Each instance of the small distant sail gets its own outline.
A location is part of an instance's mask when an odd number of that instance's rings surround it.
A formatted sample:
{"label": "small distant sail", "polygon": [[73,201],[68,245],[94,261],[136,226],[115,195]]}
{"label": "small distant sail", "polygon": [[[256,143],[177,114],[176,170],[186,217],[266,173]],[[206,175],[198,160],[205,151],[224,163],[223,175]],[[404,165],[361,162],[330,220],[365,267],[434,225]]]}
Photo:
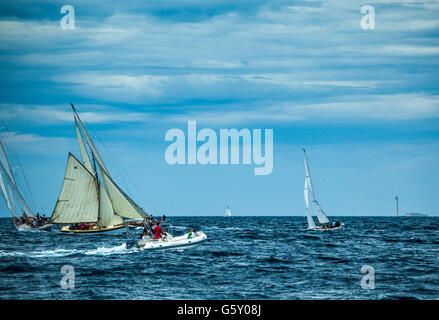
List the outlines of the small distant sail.
{"label": "small distant sail", "polygon": [[231,217],[232,215],[230,210],[228,206],[227,206],[224,216],[227,217]]}
{"label": "small distant sail", "polygon": [[324,224],[329,223],[329,219],[327,217],[325,213],[317,201],[317,200],[315,196],[314,191],[312,184],[310,172],[307,160],[306,153],[305,149],[303,149],[304,153],[304,157],[305,177],[306,175],[305,180],[306,179],[309,192],[311,195],[312,202],[314,206],[319,223]]}
{"label": "small distant sail", "polygon": [[304,190],[304,195],[305,203],[307,214],[308,228],[311,229],[315,229],[316,227],[314,220],[311,215],[309,209],[308,189],[308,181],[309,180],[305,179]]}
{"label": "small distant sail", "polygon": [[399,216],[398,205],[398,198],[396,195],[395,200],[395,212],[394,216],[398,217]]}

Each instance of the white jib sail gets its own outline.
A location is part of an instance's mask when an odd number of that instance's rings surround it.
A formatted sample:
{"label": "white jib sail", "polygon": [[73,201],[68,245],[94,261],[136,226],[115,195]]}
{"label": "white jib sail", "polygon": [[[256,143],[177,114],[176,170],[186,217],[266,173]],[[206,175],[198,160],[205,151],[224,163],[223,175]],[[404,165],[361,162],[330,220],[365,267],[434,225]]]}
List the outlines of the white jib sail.
{"label": "white jib sail", "polygon": [[309,209],[308,189],[308,187],[307,178],[305,178],[304,191],[304,197],[305,201],[308,225],[309,229],[313,229],[317,227],[316,226],[314,220],[311,215]]}
{"label": "white jib sail", "polygon": [[117,186],[108,174],[108,173],[103,170],[102,169],[99,163],[98,163],[102,178],[104,184],[108,192],[108,194],[112,203],[114,211],[119,216],[130,219],[142,220],[149,215],[145,212],[126,195],[121,188]]}
{"label": "white jib sail", "polygon": [[92,173],[94,172],[90,159],[85,146],[81,133],[75,116],[75,125],[77,133],[78,142],[80,150],[82,160],[85,167]]}
{"label": "white jib sail", "polygon": [[15,210],[12,206],[11,202],[9,199],[9,198],[5,184],[3,179],[3,175],[0,171],[0,186],[2,193],[4,199],[8,209],[14,216],[16,215]]}
{"label": "white jib sail", "polygon": [[100,196],[99,217],[97,225],[100,226],[109,226],[121,224],[124,224],[124,220],[119,216],[114,214],[113,206],[109,197],[102,184],[100,184],[99,188],[100,192]]}
{"label": "white jib sail", "polygon": [[[3,181],[2,181],[4,188],[2,186],[2,192],[6,201],[8,208],[13,215],[16,214],[16,207],[14,199],[13,191],[11,188],[7,188],[8,184]],[[2,163],[3,167],[6,172],[3,174],[8,175],[15,188],[16,186],[16,182],[9,164],[3,144],[0,139],[0,163]]]}
{"label": "white jib sail", "polygon": [[97,222],[98,218],[99,203],[98,194],[95,177],[70,153],[68,159],[63,185],[51,219],[52,223],[60,223],[64,224],[87,222]]}
{"label": "white jib sail", "polygon": [[16,198],[20,204],[22,210],[29,216],[34,216],[33,212],[32,211],[19,191],[16,185],[11,179],[4,166],[2,162],[0,162],[0,171],[3,175],[3,179],[4,178],[6,182],[6,188],[10,190],[11,198],[10,197],[11,201],[13,198],[12,193]]}
{"label": "white jib sail", "polygon": [[304,161],[305,171],[308,187],[309,192],[310,192],[313,204],[316,211],[316,215],[318,219],[319,223],[324,224],[329,223],[329,220],[321,207],[317,201],[314,192],[312,185],[311,177],[309,168],[306,156],[306,153],[304,149]]}
{"label": "white jib sail", "polygon": [[231,212],[229,208],[230,207],[227,207],[225,212],[225,216],[229,217],[232,216]]}

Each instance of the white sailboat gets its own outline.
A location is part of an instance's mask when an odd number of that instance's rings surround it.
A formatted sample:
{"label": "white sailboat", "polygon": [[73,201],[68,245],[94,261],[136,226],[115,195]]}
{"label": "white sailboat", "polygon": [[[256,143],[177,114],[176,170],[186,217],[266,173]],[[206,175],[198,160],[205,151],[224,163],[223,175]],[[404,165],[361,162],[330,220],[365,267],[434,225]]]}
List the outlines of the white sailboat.
{"label": "white sailboat", "polygon": [[[0,187],[2,195],[7,207],[14,219],[14,226],[20,231],[29,231],[44,230],[48,231],[53,226],[43,219],[44,218],[35,217],[35,215],[26,201],[19,189],[15,178],[7,157],[3,143],[0,138]],[[20,212],[24,214],[21,218]]]}
{"label": "white sailboat", "polygon": [[[65,224],[61,228],[61,232],[73,234],[83,234],[120,233],[126,225],[123,218],[141,220],[150,216],[141,208],[115,183],[86,130],[74,106],[71,105],[73,110],[76,130],[82,162],[76,158],[73,154],[69,153],[67,162],[67,166],[61,191],[50,221],[55,224]],[[93,163],[90,159],[82,134],[86,140],[92,156]]]}
{"label": "white sailboat", "polygon": [[[305,178],[304,191],[304,195],[306,210],[307,219],[308,225],[308,229],[315,230],[333,230],[343,228],[345,224],[336,221],[335,225],[331,223],[315,197],[314,189],[312,185],[311,177],[307,159],[305,149],[303,149],[304,155]],[[308,195],[311,194],[311,200],[313,204],[319,224],[316,225],[313,218],[310,213],[309,206],[309,200]]]}
{"label": "white sailboat", "polygon": [[227,205],[226,210],[224,216],[225,217],[231,217],[232,215],[230,210],[228,206]]}

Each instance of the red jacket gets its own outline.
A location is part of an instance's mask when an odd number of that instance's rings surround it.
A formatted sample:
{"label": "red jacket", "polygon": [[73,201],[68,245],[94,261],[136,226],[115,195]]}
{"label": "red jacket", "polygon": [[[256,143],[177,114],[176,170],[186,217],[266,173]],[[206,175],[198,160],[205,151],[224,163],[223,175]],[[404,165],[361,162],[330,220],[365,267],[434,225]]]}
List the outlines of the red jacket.
{"label": "red jacket", "polygon": [[153,231],[155,235],[154,235],[153,239],[161,239],[161,235],[163,234],[163,231],[161,227],[160,226],[156,226]]}

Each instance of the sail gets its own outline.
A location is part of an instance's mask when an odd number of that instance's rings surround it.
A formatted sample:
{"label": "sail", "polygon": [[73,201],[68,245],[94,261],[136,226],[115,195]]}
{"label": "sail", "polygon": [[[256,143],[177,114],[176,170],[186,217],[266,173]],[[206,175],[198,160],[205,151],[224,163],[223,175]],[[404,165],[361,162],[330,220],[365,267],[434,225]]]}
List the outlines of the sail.
{"label": "sail", "polygon": [[107,193],[101,183],[99,185],[99,192],[100,196],[99,199],[100,203],[99,208],[99,216],[97,224],[99,226],[109,226],[121,224],[124,224],[124,220],[119,216],[114,214],[113,207],[110,199]]}
{"label": "sail", "polygon": [[321,207],[317,201],[314,192],[314,188],[313,190],[310,172],[307,160],[306,155],[305,149],[303,149],[304,153],[304,162],[306,178],[309,192],[311,194],[312,202],[316,211],[316,215],[318,219],[319,223],[324,224],[329,223],[329,220]]}
{"label": "sail", "polygon": [[[12,189],[5,187],[8,185],[3,181],[1,182],[2,186],[2,193],[8,208],[10,212],[15,216],[16,212],[14,198]],[[3,144],[0,139],[0,163],[4,166],[2,167],[6,170],[5,174],[7,174],[11,180],[15,187],[16,185],[15,179],[14,177],[7,158]]]}
{"label": "sail", "polygon": [[3,198],[4,198],[6,204],[9,211],[15,216],[16,214],[11,202],[9,199],[8,193],[5,185],[2,173],[0,173],[0,186],[2,193]]}
{"label": "sail", "polygon": [[8,160],[6,156],[5,150],[3,144],[0,139],[0,161],[10,178],[13,183],[16,184],[15,179],[12,173]]}
{"label": "sail", "polygon": [[309,229],[314,229],[316,226],[314,220],[310,214],[309,208],[308,189],[308,180],[309,179],[305,178],[304,191],[304,196],[306,208],[307,214],[307,218]]}
{"label": "sail", "polygon": [[[4,179],[6,188],[4,189],[9,189],[10,191],[10,196],[9,200],[13,203],[13,196],[15,195],[16,198],[20,204],[22,210],[29,216],[34,216],[34,215],[28,204],[26,202],[24,198],[19,191],[15,183],[13,182],[2,162],[0,162],[0,173],[2,173]],[[12,211],[10,212],[14,214]]]}
{"label": "sail", "polygon": [[98,221],[99,202],[95,177],[70,153],[69,153],[65,175],[63,185],[59,197],[52,215],[51,220],[54,223],[71,223],[94,222]]}
{"label": "sail", "polygon": [[80,150],[82,161],[84,165],[89,171],[93,173],[94,171],[88,154],[79,128],[78,125],[76,118],[75,116],[75,125],[77,133],[78,142]]}
{"label": "sail", "polygon": [[225,212],[225,216],[228,217],[232,216],[231,212],[229,208],[230,207],[227,207]]}
{"label": "sail", "polygon": [[75,115],[75,122],[76,120],[79,124],[90,148],[96,160],[103,169],[104,171],[108,173],[108,171],[106,167],[93,142],[89,136],[87,131],[84,126],[76,111],[72,105]]}
{"label": "sail", "polygon": [[132,219],[138,219],[142,220],[146,217],[148,217],[148,214],[126,195],[122,189],[114,182],[106,171],[102,169],[99,163],[98,164],[102,178],[104,184],[107,190],[113,206],[114,212],[118,215],[125,218]]}

